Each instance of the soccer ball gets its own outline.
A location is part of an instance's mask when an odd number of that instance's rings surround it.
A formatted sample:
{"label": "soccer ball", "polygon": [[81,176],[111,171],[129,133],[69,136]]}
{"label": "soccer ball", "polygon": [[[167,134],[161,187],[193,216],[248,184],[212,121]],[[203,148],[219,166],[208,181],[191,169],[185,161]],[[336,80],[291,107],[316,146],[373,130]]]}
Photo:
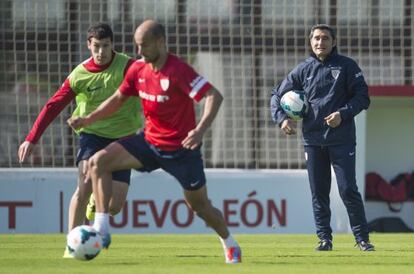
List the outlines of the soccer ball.
{"label": "soccer ball", "polygon": [[285,113],[292,119],[298,121],[302,119],[307,112],[308,110],[308,103],[304,91],[293,90],[287,92],[283,95],[281,99],[280,104]]}
{"label": "soccer ball", "polygon": [[98,255],[102,248],[102,238],[100,234],[92,227],[87,225],[81,225],[71,230],[67,236],[67,247],[70,254],[75,258],[81,260],[91,260]]}

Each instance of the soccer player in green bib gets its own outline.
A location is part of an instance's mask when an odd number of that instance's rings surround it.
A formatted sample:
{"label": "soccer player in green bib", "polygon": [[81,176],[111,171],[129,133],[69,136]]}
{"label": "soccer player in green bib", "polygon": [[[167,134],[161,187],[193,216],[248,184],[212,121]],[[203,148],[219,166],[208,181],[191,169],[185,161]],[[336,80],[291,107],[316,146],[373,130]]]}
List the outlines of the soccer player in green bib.
{"label": "soccer player in green bib", "polygon": [[[41,111],[25,140],[19,147],[18,156],[20,162],[24,162],[32,152],[34,147],[47,127],[72,100],[76,99],[76,108],[72,115],[83,117],[95,110],[98,106],[115,92],[121,83],[127,70],[134,60],[126,55],[113,51],[113,32],[108,24],[99,23],[90,27],[87,33],[87,45],[92,56],[80,64],[73,70],[56,93],[49,99]],[[111,116],[75,131],[79,136],[79,147],[76,162],[78,169],[78,178],[77,187],[70,201],[68,223],[68,231],[84,223],[86,207],[92,192],[91,182],[87,179],[88,175],[87,164],[88,159],[96,152],[104,148],[113,141],[134,134],[141,127],[140,104],[139,98],[132,96],[122,108]],[[112,215],[118,213],[124,205],[129,186],[131,170],[123,170],[112,173],[113,187],[113,194],[110,204],[110,211]],[[68,258],[72,257],[66,248],[63,258]]]}

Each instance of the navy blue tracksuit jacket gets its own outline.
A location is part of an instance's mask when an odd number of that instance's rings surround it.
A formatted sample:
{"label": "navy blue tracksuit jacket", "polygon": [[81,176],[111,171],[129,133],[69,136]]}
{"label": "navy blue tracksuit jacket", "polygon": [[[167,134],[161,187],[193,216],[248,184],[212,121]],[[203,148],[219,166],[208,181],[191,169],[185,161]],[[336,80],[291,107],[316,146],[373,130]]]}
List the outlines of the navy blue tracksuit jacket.
{"label": "navy blue tracksuit jacket", "polygon": [[[280,126],[287,117],[280,105],[280,100],[284,93],[291,90],[303,90],[309,102],[309,111],[303,119],[302,128],[303,140],[307,157],[307,168],[312,197],[312,202],[317,234],[321,240],[332,240],[332,230],[330,226],[331,213],[329,195],[331,187],[331,165],[335,171],[340,195],[347,209],[352,230],[357,242],[369,240],[365,212],[361,196],[356,185],[355,166],[355,151],[356,139],[354,117],[361,111],[368,108],[370,101],[368,93],[368,88],[360,68],[352,59],[337,53],[334,47],[332,52],[323,62],[313,55],[293,69],[283,81],[272,90],[271,105],[271,112],[273,120]],[[332,128],[327,125],[324,118],[335,111],[340,111],[342,121],[338,127]]]}
{"label": "navy blue tracksuit jacket", "polygon": [[[355,144],[356,139],[354,117],[364,109],[368,108],[370,101],[368,94],[368,87],[365,81],[362,73],[355,61],[348,57],[338,54],[335,47],[332,52],[323,63],[313,55],[300,64],[294,69],[288,75],[272,92],[271,105],[272,118],[279,126],[287,117],[280,105],[280,100],[283,94],[291,90],[302,90],[305,92],[309,102],[309,110],[303,121],[302,128],[304,145],[323,145],[321,146],[344,144]],[[335,111],[340,111],[342,120],[341,126],[336,128],[330,128],[325,122],[324,118]]]}

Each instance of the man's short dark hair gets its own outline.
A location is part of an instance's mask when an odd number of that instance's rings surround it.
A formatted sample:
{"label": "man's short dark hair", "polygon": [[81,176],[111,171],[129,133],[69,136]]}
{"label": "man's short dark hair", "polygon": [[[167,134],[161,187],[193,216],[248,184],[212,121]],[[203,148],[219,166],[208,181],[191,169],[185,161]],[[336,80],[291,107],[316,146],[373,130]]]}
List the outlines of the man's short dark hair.
{"label": "man's short dark hair", "polygon": [[336,33],[334,29],[328,25],[326,24],[317,24],[312,27],[310,32],[309,39],[312,39],[314,31],[317,29],[323,30],[327,30],[330,34],[334,41],[336,38]]}
{"label": "man's short dark hair", "polygon": [[113,32],[111,28],[108,24],[102,23],[98,23],[94,25],[93,25],[88,29],[87,34],[87,38],[89,42],[91,39],[92,38],[98,39],[99,40],[104,39],[109,37],[112,42],[113,40]]}

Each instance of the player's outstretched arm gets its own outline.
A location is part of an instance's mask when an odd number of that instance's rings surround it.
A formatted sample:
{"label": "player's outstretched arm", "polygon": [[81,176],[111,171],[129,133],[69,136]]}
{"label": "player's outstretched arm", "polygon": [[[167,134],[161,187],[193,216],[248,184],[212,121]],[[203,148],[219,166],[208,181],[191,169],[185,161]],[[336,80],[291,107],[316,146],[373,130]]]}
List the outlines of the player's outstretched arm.
{"label": "player's outstretched arm", "polygon": [[18,158],[20,163],[23,163],[31,154],[36,144],[41,137],[43,133],[46,129],[68,104],[75,98],[76,94],[72,90],[68,79],[67,78],[60,88],[46,103],[43,107],[36,119],[31,129],[24,142],[20,146],[18,152]]}
{"label": "player's outstretched arm", "polygon": [[208,90],[204,96],[206,99],[204,107],[203,114],[200,120],[195,129],[191,130],[186,137],[182,142],[183,147],[189,149],[193,149],[197,148],[200,144],[203,136],[205,132],[211,125],[219,110],[221,104],[223,100],[223,96],[221,95],[219,91],[212,87]]}
{"label": "player's outstretched arm", "polygon": [[74,116],[68,119],[67,122],[70,127],[76,130],[77,129],[84,127],[97,121],[107,117],[116,112],[123,104],[128,98],[128,96],[124,95],[118,90],[111,96],[107,99],[94,111],[84,117],[80,117]]}

